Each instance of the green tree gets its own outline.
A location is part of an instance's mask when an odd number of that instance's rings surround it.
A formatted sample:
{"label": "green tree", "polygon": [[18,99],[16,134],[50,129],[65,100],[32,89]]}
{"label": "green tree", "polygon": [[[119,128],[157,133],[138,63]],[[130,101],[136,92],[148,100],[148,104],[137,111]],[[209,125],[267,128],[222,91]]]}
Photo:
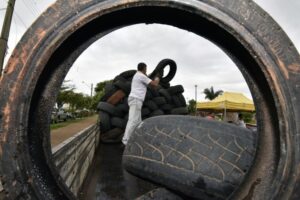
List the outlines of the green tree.
{"label": "green tree", "polygon": [[241,113],[243,116],[244,122],[247,123],[255,123],[255,119],[253,119],[253,117],[255,114],[255,112],[241,112]]}
{"label": "green tree", "polygon": [[105,90],[105,85],[108,83],[112,83],[113,80],[106,80],[98,83],[97,84],[94,90],[95,92],[96,93],[101,92]]}
{"label": "green tree", "polygon": [[111,83],[112,83],[113,80],[106,80],[98,83],[97,84],[94,90],[95,91],[95,95],[93,97],[91,101],[91,109],[96,110],[98,104],[101,98],[104,96],[105,92],[105,88],[106,84]]}
{"label": "green tree", "polygon": [[205,94],[205,99],[213,100],[214,99],[220,95],[224,93],[223,92],[222,90],[219,90],[215,92],[213,86],[210,87],[212,88],[208,88],[204,89],[203,93]]}
{"label": "green tree", "polygon": [[195,114],[196,110],[196,102],[193,98],[192,100],[189,100],[188,105],[188,110],[189,114]]}
{"label": "green tree", "polygon": [[70,82],[67,80],[65,80],[62,85],[59,92],[56,102],[58,107],[59,108],[63,107],[64,104],[69,103],[70,103],[70,101],[74,92],[75,87],[73,85],[67,84]]}

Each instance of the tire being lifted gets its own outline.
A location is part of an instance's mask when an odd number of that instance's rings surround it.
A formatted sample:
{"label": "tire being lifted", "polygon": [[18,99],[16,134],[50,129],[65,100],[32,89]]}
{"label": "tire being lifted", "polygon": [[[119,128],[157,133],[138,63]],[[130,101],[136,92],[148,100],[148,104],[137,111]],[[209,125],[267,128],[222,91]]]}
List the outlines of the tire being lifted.
{"label": "tire being lifted", "polygon": [[174,26],[194,33],[206,38],[224,50],[239,67],[249,86],[256,106],[258,123],[259,139],[257,153],[253,164],[242,183],[230,198],[235,199],[299,199],[300,193],[299,158],[300,138],[300,95],[299,91],[300,75],[300,59],[297,51],[286,35],[271,17],[252,1],[244,0],[237,1],[227,0],[218,1],[208,0],[195,1],[191,0],[141,1],[136,0],[130,1],[101,1],[95,0],[85,1],[59,0],[40,16],[28,30],[14,50],[2,77],[0,85],[0,176],[7,199],[70,199],[75,198],[63,182],[51,160],[51,148],[49,140],[49,126],[51,111],[60,87],[69,69],[81,53],[91,44],[98,39],[115,30],[129,25],[141,23],[159,23]]}

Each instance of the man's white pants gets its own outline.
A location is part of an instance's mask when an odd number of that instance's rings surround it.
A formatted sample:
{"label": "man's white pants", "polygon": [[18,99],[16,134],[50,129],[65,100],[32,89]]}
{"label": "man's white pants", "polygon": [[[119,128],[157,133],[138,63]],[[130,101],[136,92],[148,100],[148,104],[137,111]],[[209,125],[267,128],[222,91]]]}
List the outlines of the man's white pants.
{"label": "man's white pants", "polygon": [[126,127],[124,135],[122,141],[124,145],[127,145],[127,143],[134,130],[137,126],[138,124],[142,122],[141,115],[141,110],[143,102],[139,99],[133,97],[129,97],[128,99],[129,111],[128,121]]}

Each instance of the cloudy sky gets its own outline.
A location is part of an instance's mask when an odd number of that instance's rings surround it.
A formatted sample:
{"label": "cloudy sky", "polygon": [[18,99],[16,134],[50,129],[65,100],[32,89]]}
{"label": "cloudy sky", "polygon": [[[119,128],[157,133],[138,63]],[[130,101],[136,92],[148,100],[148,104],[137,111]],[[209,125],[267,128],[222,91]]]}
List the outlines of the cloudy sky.
{"label": "cloudy sky", "polygon": [[[165,58],[172,58],[177,64],[177,73],[174,79],[172,80],[171,85],[182,84],[185,89],[185,96],[187,100],[195,98],[195,85],[197,85],[198,100],[203,100],[204,98],[202,91],[206,88],[213,86],[215,90],[221,89],[227,91],[241,92],[250,98],[252,98],[247,85],[238,69],[232,61],[220,49],[210,42],[194,34],[174,27],[162,25],[149,25],[139,24],[117,30],[102,38],[89,47],[77,60],[71,69],[66,79],[71,81],[76,86],[77,90],[86,94],[90,94],[90,87],[91,83],[95,84],[101,81],[111,79],[121,72],[127,70],[136,68],[137,63],[142,61],[148,64],[148,72],[152,71],[159,61]],[[272,16],[286,32],[293,42],[298,50],[300,50],[300,15],[299,11],[300,7],[300,0],[256,0],[256,2]],[[14,47],[30,24],[39,16],[41,12],[54,2],[53,0],[17,0],[9,40],[9,48],[6,61]],[[7,0],[0,0],[0,23],[2,23],[4,17]]]}

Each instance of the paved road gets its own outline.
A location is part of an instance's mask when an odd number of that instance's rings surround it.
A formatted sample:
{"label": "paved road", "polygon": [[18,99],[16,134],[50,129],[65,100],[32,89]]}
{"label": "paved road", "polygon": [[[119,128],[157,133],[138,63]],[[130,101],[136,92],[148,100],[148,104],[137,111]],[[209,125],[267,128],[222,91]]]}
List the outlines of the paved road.
{"label": "paved road", "polygon": [[74,123],[72,123],[64,127],[56,129],[51,131],[51,142],[52,148],[70,137],[74,135],[85,128],[91,125],[96,123],[97,119],[97,115],[94,116],[90,117],[89,117],[81,121]]}

